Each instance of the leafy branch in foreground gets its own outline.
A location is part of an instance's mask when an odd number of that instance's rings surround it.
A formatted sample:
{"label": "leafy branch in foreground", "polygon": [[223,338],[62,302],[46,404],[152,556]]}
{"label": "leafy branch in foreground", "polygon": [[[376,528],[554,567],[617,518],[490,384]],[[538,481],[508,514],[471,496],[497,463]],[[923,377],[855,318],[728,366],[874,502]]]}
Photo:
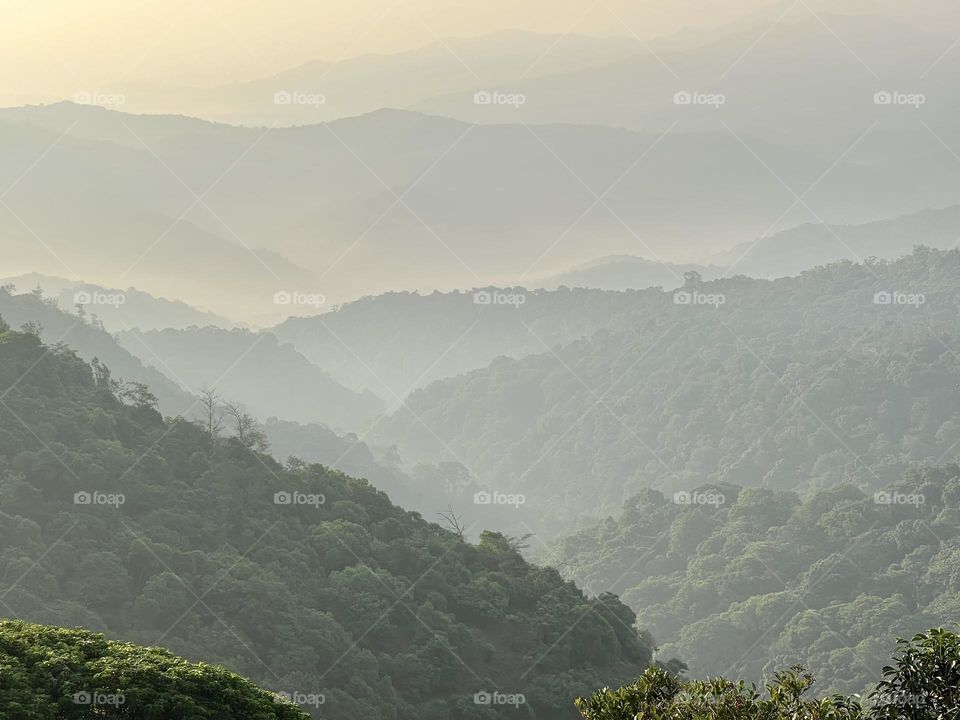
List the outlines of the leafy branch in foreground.
{"label": "leafy branch in foreground", "polygon": [[585,698],[576,698],[575,703],[585,720],[946,720],[960,717],[960,635],[938,628],[915,636],[910,640],[899,639],[894,665],[884,668],[884,677],[870,697],[872,708],[864,709],[858,696],[835,696],[812,699],[804,697],[814,684],[814,678],[799,666],[776,674],[775,679],[762,691],[755,685],[719,678],[707,680],[685,680],[660,667],[651,667],[634,683],[615,690],[604,688]]}

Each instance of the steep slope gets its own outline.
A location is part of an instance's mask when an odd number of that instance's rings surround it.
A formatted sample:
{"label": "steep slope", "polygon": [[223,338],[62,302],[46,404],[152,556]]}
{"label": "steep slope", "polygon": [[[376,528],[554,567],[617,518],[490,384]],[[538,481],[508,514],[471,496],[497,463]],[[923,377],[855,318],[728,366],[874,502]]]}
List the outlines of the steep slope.
{"label": "steep slope", "polygon": [[34,326],[43,340],[51,345],[66,344],[75,350],[79,356],[88,361],[97,359],[109,367],[116,378],[146,384],[159,399],[161,411],[170,415],[189,414],[195,407],[196,399],[171,379],[148,364],[144,364],[135,356],[120,346],[115,338],[91,319],[70,314],[61,309],[55,301],[43,298],[42,294],[34,292],[15,294],[8,288],[0,287],[0,315],[14,328],[29,324]]}
{"label": "steep slope", "polygon": [[872,487],[891,480],[905,464],[955,459],[960,451],[960,348],[955,279],[960,269],[960,252],[920,249],[898,262],[841,263],[773,282],[743,278],[690,284],[677,293],[654,290],[622,293],[626,304],[616,322],[628,330],[598,332],[586,339],[518,360],[502,359],[464,376],[440,381],[413,393],[405,406],[374,427],[369,440],[381,445],[396,444],[404,460],[460,460],[487,490],[526,495],[526,504],[515,517],[548,534],[562,526],[616,510],[628,497],[649,486],[673,492],[716,481],[791,490],[823,488],[848,480]]}
{"label": "steep slope", "polygon": [[4,552],[0,559],[5,611],[28,620],[64,626],[83,626],[126,641],[164,646],[189,659],[220,663],[270,689],[301,699],[309,713],[334,720],[472,717],[509,718],[519,711],[537,717],[575,718],[570,698],[597,686],[628,681],[650,662],[650,652],[631,628],[635,615],[611,595],[589,598],[554,570],[527,564],[510,538],[487,532],[477,546],[398,507],[367,483],[317,465],[286,466],[182,419],[163,419],[146,401],[125,407],[114,397],[106,380],[65,348],[47,348],[32,334],[6,331],[0,337],[0,504]]}
{"label": "steep slope", "polygon": [[245,405],[250,412],[263,419],[273,416],[299,422],[321,422],[331,426],[355,430],[367,419],[379,413],[384,405],[370,392],[355,392],[341,385],[288,344],[281,343],[273,334],[253,332],[241,329],[227,330],[215,327],[194,328],[181,330],[129,331],[117,334],[118,343],[146,364],[156,366],[196,395],[204,388],[215,390],[226,399]]}

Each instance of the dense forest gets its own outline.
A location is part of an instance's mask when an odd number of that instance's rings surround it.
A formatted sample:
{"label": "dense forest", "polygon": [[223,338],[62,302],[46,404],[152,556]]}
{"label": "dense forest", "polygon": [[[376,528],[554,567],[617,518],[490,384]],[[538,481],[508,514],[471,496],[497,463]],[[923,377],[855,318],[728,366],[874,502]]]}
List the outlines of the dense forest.
{"label": "dense forest", "polygon": [[898,484],[868,494],[849,484],[816,493],[804,499],[789,491],[716,485],[671,497],[649,489],[628,502],[621,515],[556,542],[551,559],[585,587],[615,591],[638,612],[637,626],[653,633],[665,655],[679,655],[688,661],[693,676],[727,674],[757,680],[790,665],[803,665],[819,678],[820,689],[844,694],[863,693],[876,682],[891,635],[907,636],[936,625],[952,625],[960,615],[960,465],[911,471]]}
{"label": "dense forest", "polygon": [[635,614],[611,594],[589,597],[555,570],[528,564],[520,554],[521,541],[488,531],[475,546],[457,533],[400,508],[368,483],[318,465],[293,462],[285,466],[257,450],[254,434],[235,427],[211,405],[203,423],[164,418],[155,409],[156,399],[144,385],[115,379],[100,361],[89,365],[64,346],[45,346],[31,328],[24,332],[4,329],[0,339],[0,431],[0,569],[3,613],[30,621],[105,632],[109,638],[166,647],[187,658],[221,664],[271,690],[308,698],[324,695],[324,706],[305,708],[329,718],[424,718],[575,717],[571,698],[601,685],[627,683],[651,663],[651,648],[634,632]]}
{"label": "dense forest", "polygon": [[69,630],[4,620],[0,625],[0,713],[2,720],[79,720],[89,718],[107,718],[185,720],[228,718],[235,720],[307,720],[308,716],[284,696],[261,690],[242,678],[219,667],[187,662],[162,649],[141,647],[106,640],[103,636],[80,630]]}
{"label": "dense forest", "polygon": [[[395,445],[406,462],[456,460],[466,466],[482,488],[526,495],[524,522],[543,535],[558,535],[563,528],[614,512],[630,497],[650,486],[670,493],[718,482],[780,490],[815,491],[847,482],[875,489],[897,480],[908,467],[954,460],[960,455],[960,328],[955,280],[960,273],[960,252],[921,249],[895,262],[840,263],[776,281],[735,278],[707,283],[692,275],[679,293],[652,291],[619,293],[625,305],[611,324],[630,328],[601,330],[589,337],[518,360],[501,357],[483,369],[435,383],[413,394],[406,405],[375,426],[369,438],[380,445]],[[464,510],[472,502],[469,495],[460,498]]]}

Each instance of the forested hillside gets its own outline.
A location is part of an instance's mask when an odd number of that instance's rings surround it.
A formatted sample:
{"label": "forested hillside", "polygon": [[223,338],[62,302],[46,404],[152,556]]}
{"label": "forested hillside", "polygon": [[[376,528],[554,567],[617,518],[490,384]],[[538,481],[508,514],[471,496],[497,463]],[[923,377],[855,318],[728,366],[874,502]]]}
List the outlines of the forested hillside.
{"label": "forested hillside", "polygon": [[553,292],[491,287],[468,292],[433,293],[391,292],[345,304],[334,311],[307,318],[291,318],[270,331],[350,387],[365,387],[392,403],[431,381],[461,374],[487,365],[499,356],[521,357],[542,352],[547,347],[573,341],[613,322],[628,300],[622,293],[595,291],[572,291],[565,287]]}
{"label": "forested hillside", "polygon": [[567,525],[616,511],[631,496],[649,486],[670,493],[714,482],[809,492],[847,482],[876,489],[899,478],[906,466],[946,462],[960,456],[960,325],[955,284],[960,271],[960,252],[920,249],[897,262],[840,263],[774,282],[739,278],[705,283],[691,275],[680,292],[642,291],[619,294],[627,305],[612,322],[629,330],[604,330],[585,339],[518,360],[500,358],[484,369],[433,384],[413,394],[407,404],[373,429],[372,442],[397,445],[404,461],[460,460],[486,489],[525,494],[525,509],[538,532],[557,535]]}
{"label": "forested hillside", "polygon": [[653,632],[665,656],[679,655],[688,660],[692,677],[722,675],[758,680],[793,665],[803,665],[818,678],[817,692],[862,693],[877,682],[892,636],[907,637],[933,626],[952,626],[960,615],[960,465],[950,465],[910,472],[893,486],[867,493],[847,484],[802,499],[790,491],[722,485],[699,488],[695,493],[669,497],[651,489],[630,500],[620,515],[558,541],[550,558],[580,584],[611,589],[638,611],[638,626]]}
{"label": "forested hillside", "polygon": [[111,638],[166,647],[189,659],[220,663],[269,689],[305,699],[306,710],[333,720],[531,717],[574,717],[571,698],[603,685],[627,682],[649,665],[650,651],[633,630],[634,614],[611,594],[590,598],[552,569],[530,565],[521,557],[516,539],[486,532],[478,545],[397,506],[367,483],[317,465],[294,463],[284,466],[211,423],[161,418],[147,390],[117,398],[107,369],[90,367],[65,348],[45,346],[33,333],[3,330],[0,338],[0,534],[3,613],[26,620],[103,631]]}
{"label": "forested hillside", "polygon": [[52,345],[60,343],[68,345],[84,359],[90,361],[96,358],[108,366],[117,378],[146,384],[159,400],[161,412],[172,415],[188,413],[194,405],[196,399],[157,369],[143,363],[136,357],[121,347],[110,333],[89,313],[83,317],[67,311],[54,300],[46,298],[38,291],[18,293],[10,286],[0,287],[0,315],[10,326],[17,328],[29,324],[37,330],[44,341]]}
{"label": "forested hillside", "polygon": [[[417,510],[429,518],[438,518],[437,512],[446,511],[457,495],[454,489],[465,474],[465,469],[456,464],[422,465],[407,471],[400,467],[400,457],[389,449],[371,447],[353,432],[341,435],[323,425],[314,423],[302,424],[270,418],[262,427],[274,457],[284,462],[292,459],[334,467],[352,477],[362,477],[378,489],[388,494],[393,502],[407,509]],[[492,518],[488,528],[497,527]],[[472,529],[479,532],[479,526],[474,525]]]}

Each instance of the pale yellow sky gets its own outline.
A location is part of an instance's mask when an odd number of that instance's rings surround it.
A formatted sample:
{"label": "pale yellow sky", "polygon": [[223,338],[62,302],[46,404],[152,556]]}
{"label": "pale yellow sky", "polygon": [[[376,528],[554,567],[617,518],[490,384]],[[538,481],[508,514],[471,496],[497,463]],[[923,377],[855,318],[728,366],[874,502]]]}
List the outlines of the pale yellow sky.
{"label": "pale yellow sky", "polygon": [[[148,83],[203,86],[264,77],[313,59],[335,60],[370,52],[392,52],[424,45],[440,37],[481,35],[505,29],[522,29],[548,33],[636,36],[646,40],[670,34],[685,27],[713,27],[760,9],[779,16],[778,6],[789,0],[0,0],[0,105],[70,97],[78,91],[105,90]],[[802,4],[823,13],[878,11],[938,32],[960,32],[960,4],[954,0],[807,0]]]}
{"label": "pale yellow sky", "polygon": [[670,33],[686,25],[708,25],[728,19],[770,0],[405,0],[0,0],[0,97],[28,100],[71,95],[79,89],[95,89],[140,82],[205,85],[259,77],[314,59],[334,60],[367,52],[391,52],[425,44],[441,36],[476,36],[512,27],[550,33],[575,32],[598,35],[636,35],[646,39]]}

